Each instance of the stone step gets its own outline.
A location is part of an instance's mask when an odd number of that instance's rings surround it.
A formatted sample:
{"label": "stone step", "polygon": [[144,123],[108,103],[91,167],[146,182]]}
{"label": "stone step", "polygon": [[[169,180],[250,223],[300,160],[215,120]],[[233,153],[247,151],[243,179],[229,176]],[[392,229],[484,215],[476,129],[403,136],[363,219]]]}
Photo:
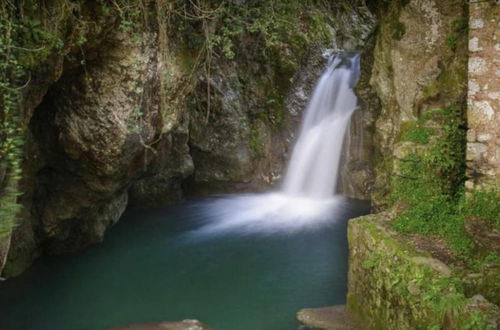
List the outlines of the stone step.
{"label": "stone step", "polygon": [[189,319],[179,321],[172,321],[174,322],[169,321],[158,323],[154,323],[136,324],[108,329],[109,330],[211,330],[213,329],[203,324],[197,320]]}
{"label": "stone step", "polygon": [[358,330],[362,329],[347,313],[345,305],[337,305],[318,308],[310,308],[302,309],[297,312],[297,319],[306,326],[317,329],[328,330]]}

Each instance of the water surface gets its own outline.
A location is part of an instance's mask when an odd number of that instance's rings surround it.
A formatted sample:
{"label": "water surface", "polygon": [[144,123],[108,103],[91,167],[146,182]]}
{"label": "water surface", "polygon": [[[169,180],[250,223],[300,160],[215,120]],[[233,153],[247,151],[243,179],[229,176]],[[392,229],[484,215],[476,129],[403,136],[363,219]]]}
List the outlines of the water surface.
{"label": "water surface", "polygon": [[300,230],[247,231],[226,230],[217,235],[206,235],[207,221],[203,211],[206,206],[214,205],[214,199],[201,202],[187,202],[173,207],[151,211],[128,211],[117,225],[109,231],[103,243],[92,247],[81,253],[59,257],[45,257],[39,260],[21,277],[0,283],[0,329],[7,330],[31,329],[46,330],[93,330],[133,323],[196,318],[220,330],[289,330],[298,328],[294,313],[301,308],[345,303],[347,263],[346,219],[367,213],[369,207],[364,203],[344,199],[329,219],[324,219],[313,226],[301,226]]}

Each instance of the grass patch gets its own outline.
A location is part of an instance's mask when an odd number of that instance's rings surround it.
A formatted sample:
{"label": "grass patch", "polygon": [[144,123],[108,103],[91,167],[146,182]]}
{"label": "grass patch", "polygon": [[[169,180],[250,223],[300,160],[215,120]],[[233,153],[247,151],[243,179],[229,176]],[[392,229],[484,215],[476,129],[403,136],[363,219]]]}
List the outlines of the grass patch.
{"label": "grass patch", "polygon": [[402,127],[400,137],[399,139],[402,141],[407,141],[416,143],[421,144],[425,144],[429,143],[430,139],[434,132],[431,128],[425,127],[421,121],[410,121],[403,124]]}

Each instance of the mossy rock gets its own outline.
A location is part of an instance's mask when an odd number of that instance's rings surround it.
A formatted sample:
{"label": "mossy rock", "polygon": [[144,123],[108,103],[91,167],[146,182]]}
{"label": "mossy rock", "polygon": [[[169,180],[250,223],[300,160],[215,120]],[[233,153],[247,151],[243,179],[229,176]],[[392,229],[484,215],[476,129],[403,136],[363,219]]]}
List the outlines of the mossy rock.
{"label": "mossy rock", "polygon": [[389,224],[390,217],[387,213],[366,216],[351,220],[348,227],[348,235],[350,254],[349,261],[349,290],[347,300],[348,311],[361,320],[363,325],[370,329],[486,329],[493,328],[499,320],[500,312],[498,306],[486,301],[468,298],[465,294],[464,283],[454,268],[433,257],[428,253],[416,249],[401,235],[391,230]]}

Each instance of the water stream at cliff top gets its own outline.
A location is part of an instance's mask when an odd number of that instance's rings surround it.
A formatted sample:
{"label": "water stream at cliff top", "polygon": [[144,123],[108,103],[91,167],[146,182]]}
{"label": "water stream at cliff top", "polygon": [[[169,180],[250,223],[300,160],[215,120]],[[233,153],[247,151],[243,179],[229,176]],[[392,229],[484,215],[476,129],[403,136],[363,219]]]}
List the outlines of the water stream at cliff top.
{"label": "water stream at cliff top", "polygon": [[347,268],[346,228],[348,219],[369,212],[369,204],[352,200],[335,194],[342,143],[346,128],[357,103],[353,90],[359,74],[359,55],[343,55],[332,58],[317,85],[305,114],[291,158],[282,189],[272,193],[225,196],[182,203],[172,207],[148,211],[128,211],[116,226],[109,231],[103,243],[73,255],[41,258],[23,276],[0,283],[0,330],[36,329],[41,330],[98,330],[126,324],[197,318],[219,330],[287,330],[299,328],[294,314],[301,308],[345,304]]}

